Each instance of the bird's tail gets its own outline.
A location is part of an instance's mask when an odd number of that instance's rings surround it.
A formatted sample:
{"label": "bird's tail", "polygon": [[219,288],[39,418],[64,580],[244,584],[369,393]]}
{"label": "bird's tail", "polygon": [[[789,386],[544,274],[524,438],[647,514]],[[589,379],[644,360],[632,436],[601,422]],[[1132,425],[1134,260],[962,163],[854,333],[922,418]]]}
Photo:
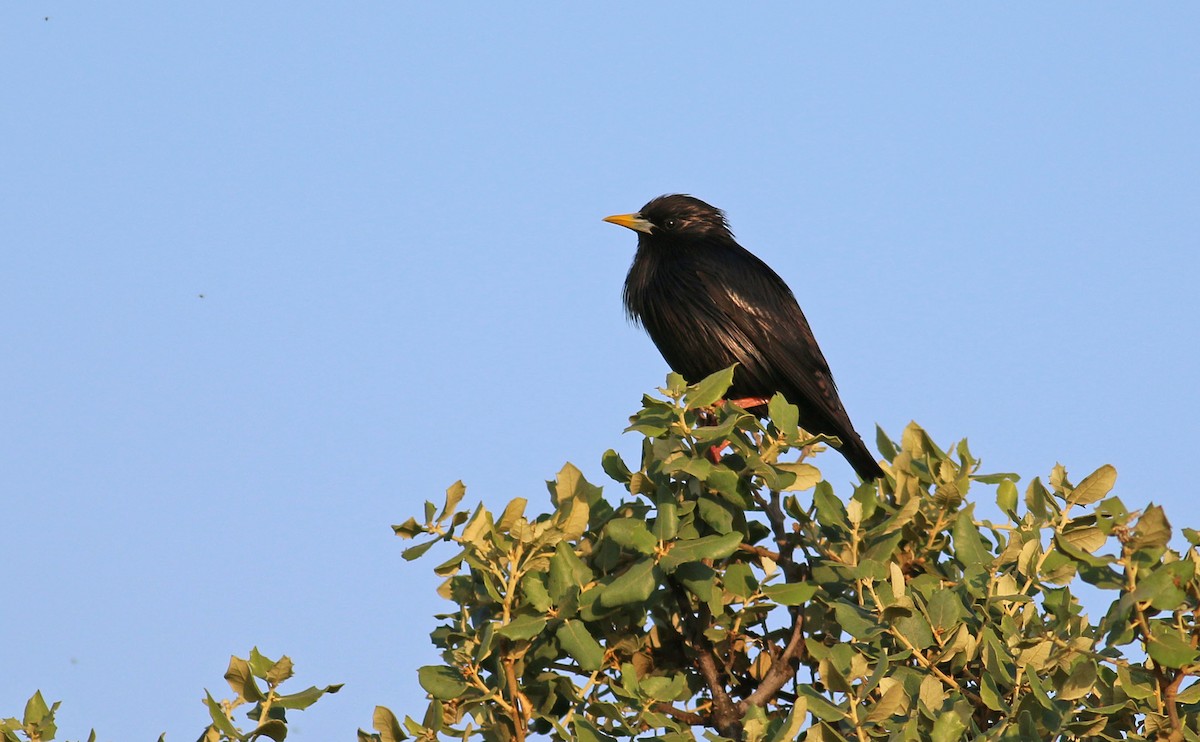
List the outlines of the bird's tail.
{"label": "bird's tail", "polygon": [[865,481],[872,481],[882,477],[884,473],[876,458],[856,434],[845,439],[839,451],[850,464],[858,475]]}

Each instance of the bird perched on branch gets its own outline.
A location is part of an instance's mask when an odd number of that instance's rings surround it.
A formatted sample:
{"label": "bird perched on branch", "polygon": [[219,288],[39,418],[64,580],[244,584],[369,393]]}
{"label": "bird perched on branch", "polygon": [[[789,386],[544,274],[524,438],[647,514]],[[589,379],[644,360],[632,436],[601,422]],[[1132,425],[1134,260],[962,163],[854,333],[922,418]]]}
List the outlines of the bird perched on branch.
{"label": "bird perched on branch", "polygon": [[828,364],[791,289],[769,266],[737,243],[721,210],[688,195],[665,195],[648,202],[638,213],[609,216],[604,220],[638,232],[638,248],[624,285],[624,302],[629,316],[644,327],[672,369],[693,383],[717,371],[738,363],[728,397],[739,405],[762,415],[768,399],[778,391],[799,408],[801,425],[806,431],[837,436],[842,442],[840,451],[863,480],[874,480],[884,473],[857,434],[840,400]]}

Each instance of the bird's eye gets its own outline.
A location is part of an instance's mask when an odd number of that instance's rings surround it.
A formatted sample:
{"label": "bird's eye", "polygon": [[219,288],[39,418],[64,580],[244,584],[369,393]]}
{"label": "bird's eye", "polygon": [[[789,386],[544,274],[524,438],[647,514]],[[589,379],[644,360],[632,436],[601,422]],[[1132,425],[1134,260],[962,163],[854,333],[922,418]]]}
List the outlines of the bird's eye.
{"label": "bird's eye", "polygon": [[666,230],[674,230],[678,225],[678,221],[673,218],[669,218],[664,221],[663,225]]}

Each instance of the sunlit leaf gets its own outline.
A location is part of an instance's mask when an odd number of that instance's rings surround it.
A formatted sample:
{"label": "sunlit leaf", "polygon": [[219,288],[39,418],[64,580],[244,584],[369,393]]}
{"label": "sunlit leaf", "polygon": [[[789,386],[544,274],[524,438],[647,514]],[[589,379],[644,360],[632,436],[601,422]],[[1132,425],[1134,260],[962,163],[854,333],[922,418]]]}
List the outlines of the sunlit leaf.
{"label": "sunlit leaf", "polygon": [[455,668],[439,665],[419,667],[418,674],[418,680],[422,688],[435,699],[448,700],[457,698],[465,692],[468,686],[460,672]]}
{"label": "sunlit leaf", "polygon": [[656,584],[654,574],[655,564],[652,559],[643,558],[629,567],[612,582],[604,587],[599,599],[602,605],[612,607],[645,601],[653,591]]}
{"label": "sunlit leaf", "polygon": [[757,591],[757,581],[754,577],[748,564],[739,562],[729,566],[725,571],[724,580],[725,590],[735,597],[745,600]]}
{"label": "sunlit leaf", "polygon": [[540,635],[546,626],[546,618],[539,616],[521,615],[514,618],[509,622],[496,630],[496,634],[515,641],[524,640],[530,640]]}
{"label": "sunlit leaf", "polygon": [[703,408],[711,406],[725,395],[732,383],[735,367],[729,367],[710,375],[698,383],[688,388],[687,399],[687,405],[689,409]]}
{"label": "sunlit leaf", "polygon": [[695,539],[676,541],[668,553],[661,559],[660,564],[663,570],[670,574],[679,564],[704,559],[722,559],[731,555],[742,542],[742,535],[737,532],[717,536],[707,536]]}
{"label": "sunlit leaf", "polygon": [[561,646],[579,665],[584,672],[591,672],[600,668],[604,657],[604,650],[592,635],[587,630],[583,622],[575,620],[567,620],[562,623],[556,632],[556,636]]}
{"label": "sunlit leaf", "polygon": [[1091,692],[1096,683],[1097,675],[1095,663],[1089,659],[1082,659],[1075,664],[1066,680],[1058,690],[1057,698],[1064,700],[1076,700],[1084,697]]}
{"label": "sunlit leaf", "polygon": [[782,489],[785,491],[800,491],[807,490],[817,485],[822,480],[822,473],[814,466],[805,462],[781,462],[776,464],[776,468],[781,469],[794,475],[796,480]]}
{"label": "sunlit leaf", "polygon": [[397,718],[388,708],[381,706],[376,706],[372,716],[372,728],[379,733],[382,742],[400,742],[409,738],[403,731]]}
{"label": "sunlit leaf", "polygon": [[251,702],[258,702],[267,699],[258,687],[253,675],[250,665],[247,661],[235,656],[231,656],[228,668],[224,676],[234,693],[239,697]]}
{"label": "sunlit leaf", "polygon": [[436,519],[439,523],[443,521],[456,510],[457,506],[461,501],[466,491],[466,487],[462,481],[458,480],[447,489],[444,505]]}
{"label": "sunlit leaf", "polygon": [[801,605],[809,601],[818,590],[818,586],[808,583],[791,583],[779,585],[767,585],[762,588],[763,593],[772,600],[782,605]]}
{"label": "sunlit leaf", "polygon": [[1067,497],[1067,502],[1074,505],[1087,505],[1104,498],[1112,490],[1117,478],[1117,470],[1111,465],[1105,464],[1082,480]]}
{"label": "sunlit leaf", "polygon": [[785,436],[790,436],[794,435],[798,426],[799,416],[799,410],[797,406],[788,402],[781,393],[776,393],[770,399],[768,405],[768,415],[780,433]]}
{"label": "sunlit leaf", "polygon": [[657,540],[643,520],[631,518],[618,518],[609,521],[604,528],[604,534],[620,547],[644,554],[649,554],[653,553],[657,544]]}

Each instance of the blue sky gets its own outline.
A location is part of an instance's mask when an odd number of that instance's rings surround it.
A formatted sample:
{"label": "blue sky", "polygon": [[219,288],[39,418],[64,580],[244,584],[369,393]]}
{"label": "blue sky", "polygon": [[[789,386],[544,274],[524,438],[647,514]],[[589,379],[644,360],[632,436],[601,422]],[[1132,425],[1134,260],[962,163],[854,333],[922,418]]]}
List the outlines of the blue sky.
{"label": "blue sky", "polygon": [[[63,702],[59,726],[74,739],[95,724],[102,739],[193,739],[203,726],[202,688],[223,694],[226,658],[254,646],[296,659],[299,685],[346,682],[346,689],[293,720],[294,739],[349,739],[377,704],[416,714],[425,706],[414,669],[434,658],[427,636],[440,605],[429,563],[405,564],[391,529],[461,477],[472,500],[500,506],[517,495],[548,506],[543,482],[570,460],[601,484],[600,453],[637,448],[621,431],[643,392],[661,384],[667,369],[648,338],[624,319],[619,290],[634,249],[634,235],[599,220],[667,192],[689,192],[726,210],[737,236],[792,284],[832,365],[850,415],[870,443],[876,421],[894,436],[913,418],[947,444],[967,435],[988,469],[1043,476],[1060,460],[1077,479],[1105,462],[1119,468],[1118,494],[1132,507],[1161,502],[1175,526],[1197,526],[1188,478],[1198,431],[1196,300],[1200,263],[1200,11],[1194,3],[836,5],[570,4],[563,7],[313,3],[9,2],[0,5],[0,339],[3,610],[0,622],[0,716],[16,715],[34,689]],[[833,454],[817,460],[840,492],[852,478],[848,466]]]}

